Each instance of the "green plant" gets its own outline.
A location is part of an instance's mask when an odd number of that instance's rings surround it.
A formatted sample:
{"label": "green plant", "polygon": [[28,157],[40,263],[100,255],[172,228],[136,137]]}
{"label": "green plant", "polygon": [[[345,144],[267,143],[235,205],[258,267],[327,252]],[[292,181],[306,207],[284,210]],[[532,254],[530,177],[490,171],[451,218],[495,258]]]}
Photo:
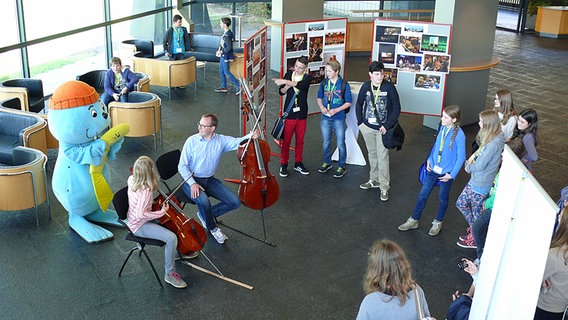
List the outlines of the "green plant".
{"label": "green plant", "polygon": [[529,0],[528,5],[527,11],[528,15],[533,16],[537,14],[539,5],[540,6],[549,6],[553,3],[552,2],[551,0]]}

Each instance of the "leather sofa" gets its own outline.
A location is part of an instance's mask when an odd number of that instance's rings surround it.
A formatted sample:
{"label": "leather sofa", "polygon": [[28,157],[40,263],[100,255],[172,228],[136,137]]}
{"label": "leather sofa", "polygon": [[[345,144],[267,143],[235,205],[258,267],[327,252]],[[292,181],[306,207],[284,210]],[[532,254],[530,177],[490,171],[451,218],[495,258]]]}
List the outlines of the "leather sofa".
{"label": "leather sofa", "polygon": [[40,151],[47,155],[46,133],[47,122],[39,116],[29,112],[5,108],[0,108],[0,138],[0,163],[8,163],[12,157],[12,150],[19,146],[29,147]]}
{"label": "leather sofa", "polygon": [[[188,55],[193,56],[199,61],[218,62],[220,58],[216,56],[216,55],[222,36],[217,34],[207,33],[191,33],[190,31],[189,36],[191,44],[192,52],[189,52]],[[238,48],[234,47],[234,54],[243,53],[243,48]]]}
{"label": "leather sofa", "polygon": [[[20,101],[18,98],[12,98],[4,101],[0,101],[0,107],[5,108],[14,109],[14,111],[6,110],[8,112],[16,113],[20,114],[36,116],[36,115],[40,117],[47,123],[47,113],[38,113],[38,114],[27,111],[22,111]],[[45,140],[46,138],[47,149],[55,149],[59,147],[59,141],[51,134],[48,125],[45,130],[45,135],[46,133]],[[33,139],[39,139],[38,137]],[[41,143],[38,144],[41,145]]]}

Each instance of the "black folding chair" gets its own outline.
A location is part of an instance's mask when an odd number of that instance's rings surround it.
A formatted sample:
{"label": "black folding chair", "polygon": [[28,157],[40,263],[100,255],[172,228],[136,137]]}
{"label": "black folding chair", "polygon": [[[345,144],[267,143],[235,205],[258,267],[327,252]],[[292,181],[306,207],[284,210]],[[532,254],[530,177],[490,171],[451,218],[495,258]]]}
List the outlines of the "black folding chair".
{"label": "black folding chair", "polygon": [[[181,175],[179,181],[172,189],[166,182],[171,179],[178,174],[178,166],[181,154],[181,150],[177,149],[163,154],[157,158],[155,163],[158,173],[160,180],[164,185],[167,189],[168,194],[171,194],[174,190],[182,182]],[[174,197],[181,203],[183,209],[186,203],[195,204],[185,193],[181,187],[174,193]]]}
{"label": "black folding chair", "polygon": [[126,240],[136,242],[136,247],[132,248],[121,268],[118,276],[120,277],[129,259],[135,250],[139,250],[139,256],[143,253],[150,265],[161,287],[163,287],[162,282],[150,258],[145,249],[146,244],[147,245],[163,247],[166,243],[162,241],[154,239],[139,237],[135,236],[134,234],[123,220],[127,219],[127,214],[129,206],[128,197],[128,187],[124,187],[115,193],[113,199],[113,204],[119,218],[118,222],[125,226],[128,231],[128,233],[125,238]]}

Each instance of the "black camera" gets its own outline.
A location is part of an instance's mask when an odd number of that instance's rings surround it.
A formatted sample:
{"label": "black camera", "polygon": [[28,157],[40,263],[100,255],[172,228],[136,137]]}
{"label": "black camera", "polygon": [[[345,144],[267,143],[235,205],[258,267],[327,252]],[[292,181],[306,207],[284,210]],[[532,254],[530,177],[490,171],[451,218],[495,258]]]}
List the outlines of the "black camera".
{"label": "black camera", "polygon": [[467,266],[468,268],[468,264],[466,260],[462,260],[458,262],[458,268],[462,270],[464,270]]}

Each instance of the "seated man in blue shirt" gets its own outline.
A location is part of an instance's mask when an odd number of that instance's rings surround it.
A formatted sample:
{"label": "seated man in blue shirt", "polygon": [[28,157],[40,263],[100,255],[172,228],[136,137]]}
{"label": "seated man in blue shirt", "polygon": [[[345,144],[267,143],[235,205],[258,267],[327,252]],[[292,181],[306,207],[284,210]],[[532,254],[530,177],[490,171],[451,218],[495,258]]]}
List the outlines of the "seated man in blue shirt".
{"label": "seated man in blue shirt", "polygon": [[[185,181],[193,173],[192,177],[183,185],[183,190],[196,204],[199,210],[197,214],[203,226],[208,229],[219,243],[223,244],[228,238],[217,226],[215,219],[229,211],[236,209],[241,205],[238,197],[218,179],[213,177],[221,157],[224,152],[236,150],[242,141],[250,138],[255,139],[260,136],[258,129],[243,137],[231,137],[215,133],[218,123],[217,115],[211,114],[204,114],[198,124],[198,133],[189,137],[184,144],[178,167],[178,170]],[[221,201],[213,206],[209,200],[209,196]]]}

